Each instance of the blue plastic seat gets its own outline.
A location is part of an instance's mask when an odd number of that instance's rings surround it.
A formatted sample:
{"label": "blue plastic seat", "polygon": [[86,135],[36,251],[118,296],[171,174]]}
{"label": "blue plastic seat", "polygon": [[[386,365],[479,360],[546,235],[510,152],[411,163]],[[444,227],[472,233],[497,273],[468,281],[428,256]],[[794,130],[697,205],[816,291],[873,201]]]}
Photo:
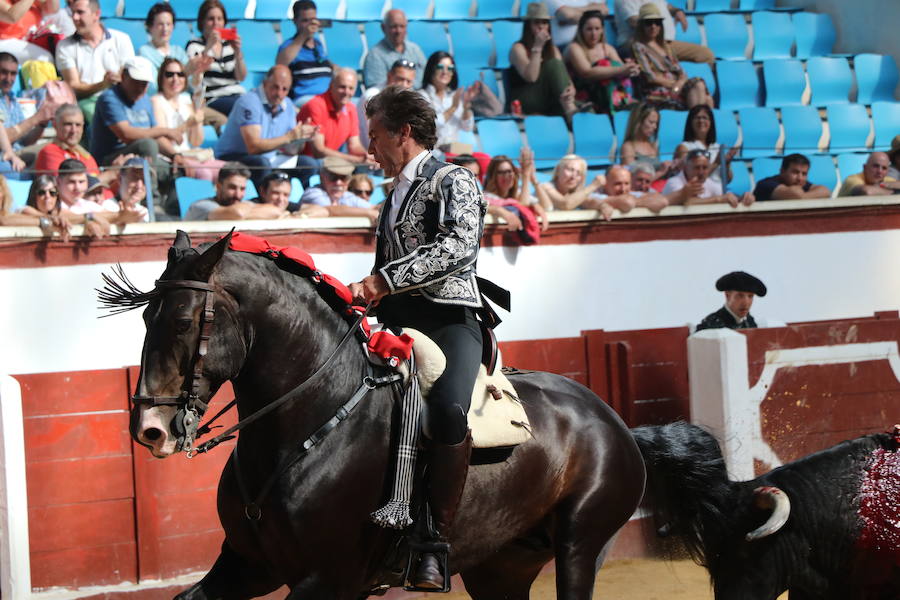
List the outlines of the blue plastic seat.
{"label": "blue plastic seat", "polygon": [[176,193],[178,197],[178,202],[182,218],[186,215],[190,205],[199,200],[215,196],[215,189],[213,183],[207,180],[188,177],[178,177],[175,182]]}
{"label": "blue plastic seat", "polygon": [[697,77],[701,77],[704,81],[710,94],[715,95],[716,91],[716,80],[709,64],[703,63],[682,62],[681,67],[689,78]]}
{"label": "blue plastic seat", "polygon": [[146,30],[143,20],[132,20],[116,18],[105,19],[103,23],[107,28],[123,32],[131,38],[133,46],[136,51],[149,41],[149,36]]}
{"label": "blue plastic seat", "polygon": [[136,19],[145,20],[150,9],[156,2],[156,0],[126,0],[124,6],[123,17],[127,19]]}
{"label": "blue plastic seat", "polygon": [[419,20],[428,18],[428,10],[430,3],[426,0],[392,0],[391,5],[391,9],[401,9],[409,20]]}
{"label": "blue plastic seat", "polygon": [[892,102],[874,102],[871,107],[872,115],[872,120],[875,131],[874,150],[883,151],[889,149],[893,138],[900,130],[900,103]]}
{"label": "blue plastic seat", "polygon": [[483,20],[508,19],[515,17],[513,10],[514,0],[477,0],[477,8],[476,19]]}
{"label": "blue plastic seat", "polygon": [[[681,26],[676,23],[675,32],[675,39],[678,41],[702,45],[702,37],[699,23],[696,17],[692,15],[686,17],[688,27],[686,31],[683,31]],[[683,66],[688,63],[683,63],[682,66]]]}
{"label": "blue plastic seat", "polygon": [[871,122],[864,105],[859,104],[838,104],[827,108],[827,117],[830,133],[829,152],[834,153],[854,152],[867,150],[867,142],[871,129]]}
{"label": "blue plastic seat", "polygon": [[359,69],[363,54],[363,43],[356,23],[334,22],[331,28],[326,30],[326,44],[328,57],[331,62],[338,65],[354,69]]}
{"label": "blue plastic seat", "polygon": [[589,166],[605,166],[610,164],[615,150],[615,137],[610,120],[607,115],[587,113],[576,113],[573,117],[572,129],[574,136],[574,153],[585,159]]}
{"label": "blue plastic seat", "polygon": [[738,109],[743,137],[741,154],[743,158],[751,158],[771,156],[776,154],[776,144],[780,136],[780,126],[774,109],[762,107],[748,107]]}
{"label": "blue plastic seat", "polygon": [[273,56],[272,65],[274,65],[274,56],[278,50],[272,48],[272,42],[274,35],[274,30],[271,22],[259,20],[245,20],[238,20],[233,23],[242,39],[242,45],[247,45],[248,43],[263,44],[267,44],[272,52]]}
{"label": "blue plastic seat", "polygon": [[[176,21],[174,25],[173,32],[171,38],[171,43],[177,46],[184,48],[189,40],[193,37],[193,34],[188,23],[185,21]],[[139,47],[134,49],[138,51]]]}
{"label": "blue plastic seat", "polygon": [[811,57],[807,63],[807,71],[812,92],[810,104],[817,106],[828,106],[833,104],[849,102],[849,93],[853,83],[852,74],[847,60],[843,58],[829,57]]}
{"label": "blue plastic seat", "polygon": [[822,154],[818,154],[806,157],[810,159],[810,166],[808,174],[808,181],[814,185],[822,185],[829,189],[833,193],[838,181],[837,173],[832,155]]}
{"label": "blue plastic seat", "polygon": [[[435,52],[440,51],[449,52],[450,47],[445,26],[443,22],[427,21],[410,21],[408,24],[408,38],[420,46],[426,58]],[[367,33],[367,41],[370,48],[381,39],[380,38],[373,40],[369,38]],[[416,66],[420,69],[424,68],[424,65]]]}
{"label": "blue plastic seat", "polygon": [[[292,17],[290,10],[293,0],[267,0],[264,2],[257,2],[254,15],[254,19],[259,20],[279,20]],[[316,15],[320,18],[334,18],[334,8],[330,11],[319,2],[316,2]]]}
{"label": "blue plastic seat", "polygon": [[[341,2],[341,0],[316,0],[317,12],[317,16],[320,18],[328,18],[333,19],[337,18]],[[293,3],[294,0],[290,0],[289,5]],[[257,4],[257,12],[259,9],[259,4]]]}
{"label": "blue plastic seat", "polygon": [[482,149],[486,153],[492,156],[503,154],[516,159],[519,155],[522,145],[521,135],[516,121],[511,119],[483,119],[478,122],[477,126]]}
{"label": "blue plastic seat", "polygon": [[470,12],[473,2],[472,0],[435,0],[433,19],[440,20],[444,20],[465,19],[470,18]]}
{"label": "blue plastic seat", "polygon": [[559,158],[569,153],[569,135],[564,118],[560,116],[547,116],[529,115],[524,118],[525,131],[529,146],[534,153],[536,168],[541,169],[552,168],[558,162]]}
{"label": "blue plastic seat", "polygon": [[748,191],[752,191],[752,184],[746,163],[738,160],[733,160],[730,165],[732,173],[732,179],[726,184],[726,190],[731,192],[739,196]]}
{"label": "blue plastic seat", "polygon": [[842,153],[837,156],[838,169],[840,175],[841,181],[852,175],[862,172],[864,164],[868,159],[870,153]]}
{"label": "blue plastic seat", "polygon": [[[214,127],[210,125],[203,125],[203,141],[200,147],[205,148],[214,148],[219,137]],[[246,84],[246,80],[244,83]]]}
{"label": "blue plastic seat", "polygon": [[677,146],[683,141],[685,124],[688,112],[664,109],[659,111],[660,118],[657,136],[657,140],[659,145],[659,154],[660,160],[667,160],[671,159]]}
{"label": "blue plastic seat", "polygon": [[510,66],[509,57],[509,52],[513,45],[521,36],[523,26],[521,22],[515,21],[494,21],[492,27],[496,56],[495,67],[499,69],[507,68]]}
{"label": "blue plastic seat", "polygon": [[819,144],[823,131],[823,125],[818,110],[812,106],[788,106],[781,109],[782,124],[785,132],[783,154],[800,153],[810,155],[819,152]]}
{"label": "blue plastic seat", "polygon": [[775,0],[740,0],[738,10],[743,11],[771,10],[775,8]]}
{"label": "blue plastic seat", "polygon": [[796,58],[801,59],[807,59],[813,56],[823,56],[831,53],[836,39],[836,32],[829,15],[809,12],[797,12],[793,16],[796,38]]}
{"label": "blue plastic seat", "polygon": [[798,60],[788,59],[772,59],[763,61],[762,67],[766,98],[765,105],[775,107],[803,104],[803,96],[807,86],[806,78],[802,63]]}
{"label": "blue plastic seat", "polygon": [[790,58],[795,39],[794,25],[789,14],[784,12],[757,11],[753,13],[751,18],[754,34],[754,43],[753,60],[759,60],[778,58]]}
{"label": "blue plastic seat", "polygon": [[613,114],[613,127],[617,137],[618,145],[620,148],[624,140],[627,127],[627,123],[630,116],[630,111],[618,111]]}
{"label": "blue plastic seat", "polygon": [[[248,70],[258,72],[265,72],[274,65],[277,52],[277,47],[271,43],[266,43],[266,39],[248,37],[241,36],[243,40],[242,47],[244,57],[244,61]],[[270,41],[274,36],[274,32],[268,33]]]}
{"label": "blue plastic seat", "polygon": [[760,88],[759,79],[754,64],[750,61],[719,61],[717,65],[717,71],[720,100],[719,107],[723,109],[734,109],[759,105]]}
{"label": "blue plastic seat", "polygon": [[454,59],[458,67],[464,66],[475,67],[485,67],[489,65],[490,58],[494,52],[493,41],[486,28],[485,23],[474,21],[450,21],[449,30]]}
{"label": "blue plastic seat", "polygon": [[713,113],[716,127],[716,142],[724,146],[733,147],[738,140],[739,132],[733,111],[720,109],[713,109]]}
{"label": "blue plastic seat", "polygon": [[384,0],[353,0],[346,3],[346,10],[345,19],[352,21],[364,21],[381,20],[384,6]]}
{"label": "blue plastic seat", "polygon": [[731,10],[731,0],[695,0],[693,12],[706,13],[711,13]]}
{"label": "blue plastic seat", "polygon": [[605,42],[610,44],[614,46],[618,46],[618,36],[614,24],[613,20],[606,19],[604,22]]}
{"label": "blue plastic seat", "polygon": [[[99,2],[102,16],[104,20],[118,16],[117,11],[119,0],[100,0]],[[196,17],[196,14],[193,16]]]}
{"label": "blue plastic seat", "polygon": [[715,13],[706,16],[704,22],[708,46],[718,59],[733,60],[743,60],[747,58],[746,53],[749,37],[746,23],[743,16],[739,14]]}
{"label": "blue plastic seat", "polygon": [[858,89],[857,103],[870,104],[876,101],[894,101],[894,91],[900,78],[897,66],[892,56],[875,54],[859,54],[854,59],[854,65]]}
{"label": "blue plastic seat", "polygon": [[11,212],[15,212],[26,206],[32,181],[12,179],[10,177],[7,182],[11,196]]}
{"label": "blue plastic seat", "polygon": [[763,157],[757,157],[752,160],[752,166],[754,179],[757,184],[763,179],[776,175],[780,172],[780,168],[782,160],[781,158]]}

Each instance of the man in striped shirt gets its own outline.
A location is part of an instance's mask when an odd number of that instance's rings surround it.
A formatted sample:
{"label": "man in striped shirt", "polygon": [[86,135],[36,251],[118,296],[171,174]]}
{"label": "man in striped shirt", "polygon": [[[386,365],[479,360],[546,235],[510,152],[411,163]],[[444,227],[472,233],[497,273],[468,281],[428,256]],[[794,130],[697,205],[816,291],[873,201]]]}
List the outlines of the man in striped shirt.
{"label": "man in striped shirt", "polygon": [[296,28],[296,34],[280,46],[276,59],[276,64],[288,66],[292,74],[292,85],[290,97],[298,108],[315,95],[323,93],[328,89],[333,67],[320,40],[315,39],[315,35],[319,30],[316,5],[312,0],[298,0],[293,6],[293,21]]}

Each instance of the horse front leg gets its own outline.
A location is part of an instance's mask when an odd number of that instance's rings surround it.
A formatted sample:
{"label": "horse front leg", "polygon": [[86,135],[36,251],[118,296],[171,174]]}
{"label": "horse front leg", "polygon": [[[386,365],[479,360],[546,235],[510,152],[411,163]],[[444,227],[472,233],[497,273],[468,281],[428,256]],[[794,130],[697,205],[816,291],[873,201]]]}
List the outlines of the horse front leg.
{"label": "horse front leg", "polygon": [[278,589],[283,584],[275,580],[264,565],[252,563],[239,556],[231,549],[226,540],[223,544],[220,554],[210,571],[195,585],[176,596],[173,600],[244,600],[266,595]]}

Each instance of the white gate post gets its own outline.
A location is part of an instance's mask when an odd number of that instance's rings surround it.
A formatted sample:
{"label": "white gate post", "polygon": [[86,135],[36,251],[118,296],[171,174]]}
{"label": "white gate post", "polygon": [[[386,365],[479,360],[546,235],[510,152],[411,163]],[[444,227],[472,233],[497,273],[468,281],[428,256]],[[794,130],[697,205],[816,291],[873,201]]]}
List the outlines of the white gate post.
{"label": "white gate post", "polygon": [[21,392],[18,381],[6,375],[0,375],[0,595],[5,599],[19,600],[31,597],[28,515]]}

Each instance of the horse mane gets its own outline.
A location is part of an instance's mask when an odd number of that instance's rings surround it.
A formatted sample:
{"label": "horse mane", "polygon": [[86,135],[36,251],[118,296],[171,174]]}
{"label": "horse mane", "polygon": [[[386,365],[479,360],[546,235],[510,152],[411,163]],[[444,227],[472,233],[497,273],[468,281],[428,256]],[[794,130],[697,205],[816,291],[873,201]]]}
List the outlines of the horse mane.
{"label": "horse mane", "polygon": [[682,421],[666,425],[634,428],[632,432],[644,459],[647,470],[647,487],[646,498],[654,514],[654,521],[660,536],[676,536],[684,545],[692,559],[700,565],[709,566],[708,550],[713,551],[728,532],[724,524],[733,522],[734,488],[728,478],[724,459],[717,440],[707,431],[697,426]]}

